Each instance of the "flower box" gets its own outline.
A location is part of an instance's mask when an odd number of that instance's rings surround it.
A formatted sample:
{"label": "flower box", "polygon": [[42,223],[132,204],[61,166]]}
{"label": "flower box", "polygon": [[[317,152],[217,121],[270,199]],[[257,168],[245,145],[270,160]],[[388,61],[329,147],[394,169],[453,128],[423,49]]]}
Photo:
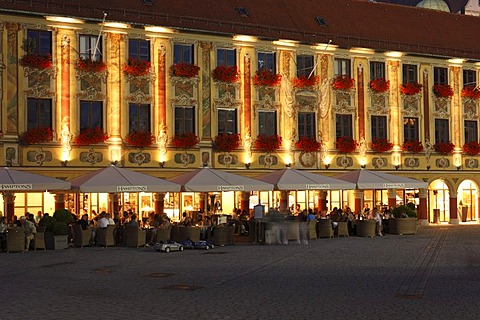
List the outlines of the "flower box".
{"label": "flower box", "polygon": [[188,78],[196,77],[198,75],[200,68],[197,66],[193,64],[187,63],[178,63],[171,66],[170,71],[171,75],[174,76]]}
{"label": "flower box", "polygon": [[98,127],[97,127],[93,129],[89,128],[83,130],[75,139],[75,141],[76,145],[81,146],[102,143],[108,140],[108,134],[104,132],[102,128]]}
{"label": "flower box", "polygon": [[423,151],[423,146],[421,142],[417,140],[413,140],[415,141],[405,141],[402,145],[401,147],[402,151],[414,153],[418,153]]}
{"label": "flower box", "polygon": [[28,145],[35,144],[52,141],[53,139],[53,133],[51,128],[49,127],[42,127],[44,128],[39,128],[31,129],[21,134],[19,138],[21,143]]}
{"label": "flower box", "polygon": [[321,77],[312,75],[313,76],[308,77],[302,76],[297,78],[293,78],[292,83],[293,81],[293,87],[298,88],[309,88],[314,86],[318,84],[320,80],[320,78]]}
{"label": "flower box", "polygon": [[231,152],[239,147],[240,143],[240,135],[238,134],[220,134],[215,137],[214,146],[215,149],[220,152]]}
{"label": "flower box", "polygon": [[464,97],[472,99],[479,99],[480,97],[480,92],[477,87],[478,86],[466,86],[462,89],[461,96]]}
{"label": "flower box", "polygon": [[321,146],[321,142],[317,141],[314,137],[300,137],[300,139],[295,143],[295,147],[305,153],[316,152],[320,150]]}
{"label": "flower box", "polygon": [[332,84],[332,88],[335,90],[339,90],[346,91],[350,90],[354,87],[355,83],[355,80],[344,75],[345,76],[336,76],[333,80]]}
{"label": "flower box", "polygon": [[152,145],[155,139],[155,138],[151,132],[147,131],[131,131],[125,138],[126,141],[128,145],[135,147],[140,148],[148,147]]}
{"label": "flower box", "polygon": [[151,67],[151,63],[148,61],[137,59],[129,58],[127,62],[124,65],[124,66],[123,70],[125,74],[132,76],[142,76],[147,75],[150,71]]}
{"label": "flower box", "polygon": [[419,94],[423,86],[422,85],[418,83],[410,82],[411,83],[401,84],[400,86],[400,90],[401,94],[406,95],[414,95]]}
{"label": "flower box", "polygon": [[199,139],[194,133],[190,132],[187,133],[177,134],[175,134],[172,139],[171,143],[174,147],[183,149],[187,149],[192,148],[198,144],[199,143]]}
{"label": "flower box", "polygon": [[474,156],[480,153],[480,143],[479,143],[476,141],[470,141],[472,142],[465,143],[462,149],[463,149],[463,153],[464,152],[471,156]]}
{"label": "flower box", "polygon": [[240,73],[238,67],[236,66],[227,67],[227,66],[222,65],[215,68],[212,73],[212,76],[214,80],[227,83],[233,83],[237,82],[240,78]]}
{"label": "flower box", "polygon": [[369,86],[371,90],[377,93],[381,93],[386,92],[389,90],[390,85],[390,81],[383,78],[378,78],[370,81]]}
{"label": "flower box", "polygon": [[449,142],[436,142],[434,146],[435,151],[440,153],[443,155],[445,155],[452,154],[455,147],[455,146],[453,143]]}
{"label": "flower box", "polygon": [[350,153],[354,152],[358,144],[354,139],[350,137],[345,136],[343,137],[338,137],[336,141],[336,147],[340,152],[345,153]]}
{"label": "flower box", "polygon": [[90,59],[85,59],[79,58],[77,61],[77,69],[82,71],[85,72],[99,73],[103,72],[107,70],[107,66],[102,60],[98,60],[94,61]]}
{"label": "flower box", "polygon": [[20,59],[19,63],[24,67],[32,68],[42,70],[48,69],[52,68],[53,64],[52,63],[52,58],[50,54],[46,55],[32,54],[26,54]]}
{"label": "flower box", "polygon": [[433,91],[436,97],[443,97],[448,98],[453,96],[454,94],[453,90],[451,86],[447,84],[435,84],[433,87]]}
{"label": "flower box", "polygon": [[270,153],[275,151],[279,149],[282,143],[282,137],[278,135],[275,134],[270,136],[262,135],[258,135],[254,142],[254,148],[258,150],[266,153]]}
{"label": "flower box", "polygon": [[263,69],[265,70],[257,70],[253,79],[253,81],[254,85],[259,86],[275,87],[280,85],[282,77],[280,74],[274,74],[271,70],[267,69]]}
{"label": "flower box", "polygon": [[393,147],[393,143],[389,142],[388,139],[384,138],[373,138],[371,144],[371,149],[377,153],[381,153],[390,151]]}

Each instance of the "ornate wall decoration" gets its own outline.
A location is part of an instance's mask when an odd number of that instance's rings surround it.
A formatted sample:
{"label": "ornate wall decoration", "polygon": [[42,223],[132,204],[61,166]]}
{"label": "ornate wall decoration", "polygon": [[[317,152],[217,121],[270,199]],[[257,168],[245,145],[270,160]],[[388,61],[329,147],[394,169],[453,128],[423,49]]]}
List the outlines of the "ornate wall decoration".
{"label": "ornate wall decoration", "polygon": [[379,169],[386,167],[388,165],[388,161],[387,158],[381,157],[381,156],[379,157],[374,157],[372,160],[372,164],[374,168]]}
{"label": "ornate wall decoration", "polygon": [[16,147],[7,147],[5,150],[5,157],[6,165],[9,166],[10,166],[15,163],[18,163],[17,156],[18,153]]}
{"label": "ornate wall decoration", "polygon": [[228,167],[231,165],[234,165],[238,164],[238,157],[237,155],[233,155],[229,153],[224,153],[226,154],[222,154],[218,155],[218,161],[219,163]]}
{"label": "ornate wall decoration", "polygon": [[235,99],[239,99],[240,87],[241,83],[239,82],[233,83],[229,83],[217,81],[214,81],[214,86],[216,90],[217,94],[217,98],[221,98],[225,95],[224,94],[228,93],[234,97]]}
{"label": "ornate wall decoration", "polygon": [[242,101],[237,99],[227,91],[224,94],[220,99],[215,99],[214,102],[214,106],[215,110],[219,108],[233,108],[237,109],[238,108],[242,105]]}
{"label": "ornate wall decoration", "polygon": [[420,162],[418,158],[416,158],[412,155],[411,157],[408,157],[404,159],[404,164],[405,166],[413,169],[414,168],[419,167],[419,164]]}
{"label": "ornate wall decoration", "polygon": [[159,128],[160,128],[159,133],[157,136],[157,139],[158,149],[161,155],[164,156],[166,155],[167,151],[166,147],[168,142],[168,138],[167,129],[164,123],[160,123]]}
{"label": "ornate wall decoration", "polygon": [[76,70],[76,78],[80,83],[80,90],[77,94],[77,98],[88,100],[104,100],[105,96],[103,87],[106,82],[107,71],[99,72],[87,72],[77,69]]}
{"label": "ornate wall decoration", "polygon": [[278,164],[278,160],[276,156],[275,155],[267,154],[265,155],[261,155],[259,158],[259,164],[265,166],[269,168],[274,165]]}
{"label": "ornate wall decoration", "polygon": [[52,153],[49,151],[45,151],[41,148],[39,148],[34,151],[28,151],[27,154],[27,161],[31,162],[35,162],[37,164],[41,166],[45,162],[51,162],[52,160]]}
{"label": "ornate wall decoration", "polygon": [[420,101],[421,97],[420,93],[415,95],[400,95],[402,96],[403,104],[403,112],[404,116],[409,117],[418,117],[420,114]]}
{"label": "ornate wall decoration", "polygon": [[477,159],[471,158],[467,158],[469,159],[465,159],[465,167],[469,169],[477,169],[479,167],[479,163]]}
{"label": "ornate wall decoration", "polygon": [[139,150],[140,151],[129,153],[128,155],[128,159],[130,163],[135,163],[139,165],[140,166],[145,163],[150,163],[151,161],[151,155],[148,153],[144,153],[143,151]]}
{"label": "ornate wall decoration", "polygon": [[52,79],[56,79],[56,71],[54,68],[44,69],[40,69],[24,67],[24,75],[27,79],[27,89],[23,90],[25,94],[30,97],[45,98],[50,98],[54,96],[54,92],[51,88]]}
{"label": "ornate wall decoration", "polygon": [[368,114],[373,115],[387,115],[389,110],[389,105],[388,101],[389,91],[385,92],[379,93],[370,90],[370,104],[367,108],[367,110]]}
{"label": "ornate wall decoration", "polygon": [[352,103],[354,100],[355,90],[347,90],[349,91],[341,90],[333,90],[334,96],[334,101],[333,110],[337,113],[343,114],[354,113],[355,111],[355,107],[353,103]]}
{"label": "ornate wall decoration", "polygon": [[463,111],[463,115],[464,119],[469,120],[474,120],[478,119],[478,99],[474,99],[463,97],[462,99]]}
{"label": "ornate wall decoration", "polygon": [[212,101],[211,92],[211,76],[210,72],[211,68],[210,61],[213,45],[211,42],[200,42],[199,44],[202,51],[202,65],[201,69],[202,85],[202,95],[201,99],[202,107],[202,138],[209,139],[211,136],[211,99]]}
{"label": "ornate wall decoration", "polygon": [[[16,134],[18,130],[18,84],[17,86],[18,79],[18,71],[17,64],[13,63],[7,63],[6,71],[7,75],[3,78],[6,79],[6,111],[7,119],[6,128],[6,133]],[[21,29],[21,25],[19,23],[11,22],[6,22],[5,25],[7,32],[7,54],[6,61],[17,61],[18,57],[17,43],[18,41],[18,33]]]}
{"label": "ornate wall decoration", "polygon": [[91,166],[95,165],[95,164],[103,161],[103,155],[101,152],[97,152],[92,148],[91,148],[87,151],[89,152],[81,152],[79,157],[81,162],[91,163],[90,164]]}
{"label": "ornate wall decoration", "polygon": [[434,97],[434,106],[433,115],[438,118],[449,118],[450,116],[450,106],[451,100],[450,98],[440,97]]}
{"label": "ornate wall decoration", "polygon": [[434,152],[434,146],[433,146],[428,138],[426,138],[424,143],[424,147],[425,157],[427,164],[429,163],[431,156],[432,152]]}
{"label": "ornate wall decoration", "polygon": [[299,163],[300,163],[302,167],[308,168],[312,168],[313,167],[317,164],[317,160],[316,153],[314,152],[300,152],[299,155]]}
{"label": "ornate wall decoration", "polygon": [[246,132],[243,138],[243,141],[244,149],[247,154],[247,159],[251,159],[252,153],[252,139],[251,137],[249,128],[246,129],[249,129],[244,131]]}
{"label": "ornate wall decoration", "polygon": [[345,155],[340,156],[336,158],[336,162],[337,166],[339,166],[345,168],[345,169],[349,167],[353,166],[353,158],[351,157],[349,157],[344,154]]}
{"label": "ornate wall decoration", "polygon": [[440,168],[444,169],[449,167],[450,165],[450,161],[442,156],[441,158],[437,159],[436,159],[435,163],[438,168]]}
{"label": "ornate wall decoration", "polygon": [[196,159],[194,154],[190,154],[185,152],[183,153],[177,153],[174,155],[174,159],[175,163],[180,164],[184,164],[182,165],[186,166],[189,164],[194,164]]}
{"label": "ornate wall decoration", "polygon": [[155,74],[151,72],[152,73],[142,76],[133,76],[129,74],[125,74],[125,80],[131,85],[129,86],[130,94],[126,98],[130,101],[137,103],[149,103],[154,100],[150,95],[150,89],[151,83],[155,82]]}
{"label": "ornate wall decoration", "polygon": [[[257,110],[261,109],[266,110],[275,110],[280,108],[280,103],[277,98],[276,100],[276,96],[278,93],[279,88],[258,88],[259,98],[259,100],[255,101],[254,104],[254,108]],[[256,117],[256,113],[254,113],[254,117]]]}

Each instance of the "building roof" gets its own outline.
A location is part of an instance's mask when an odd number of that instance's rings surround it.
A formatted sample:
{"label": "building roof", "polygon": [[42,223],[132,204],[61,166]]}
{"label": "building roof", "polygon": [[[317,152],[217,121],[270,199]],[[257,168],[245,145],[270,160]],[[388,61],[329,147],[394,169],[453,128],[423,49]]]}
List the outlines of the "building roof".
{"label": "building roof", "polygon": [[[227,1],[209,0],[81,0],[0,0],[0,12],[7,12],[25,15],[37,14],[42,15],[61,15],[77,17],[98,22],[102,20],[104,11],[108,13],[107,21],[125,22],[135,25],[153,25],[176,28],[185,31],[228,35],[241,34],[257,36],[266,40],[286,39],[295,40],[305,43],[326,43],[331,39],[333,44],[343,48],[358,47],[373,48],[378,51],[393,50],[444,57],[455,57],[480,60],[480,42],[474,40],[472,36],[480,31],[480,18],[476,17],[413,7],[359,0],[231,0]],[[236,8],[245,8],[247,14],[240,15]],[[326,24],[322,25],[317,22],[317,17],[321,17]]]}
{"label": "building roof", "polygon": [[[456,13],[460,12],[464,9],[468,2],[468,0],[446,0],[444,1],[449,7],[451,12],[456,12]],[[373,0],[379,2],[395,4],[411,6],[415,6],[423,0]]]}

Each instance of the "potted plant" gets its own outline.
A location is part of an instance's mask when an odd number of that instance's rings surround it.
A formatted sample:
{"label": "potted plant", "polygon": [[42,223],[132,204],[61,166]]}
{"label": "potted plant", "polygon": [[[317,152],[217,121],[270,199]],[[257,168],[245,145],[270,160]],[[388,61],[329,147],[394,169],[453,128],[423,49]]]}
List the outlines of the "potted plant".
{"label": "potted plant", "polygon": [[390,81],[383,78],[378,78],[376,79],[372,79],[369,84],[370,89],[374,92],[377,93],[381,93],[389,91]]}
{"label": "potted plant", "polygon": [[101,73],[107,70],[107,65],[101,60],[95,60],[79,58],[77,61],[77,69],[84,72],[93,73]]}
{"label": "potted plant", "polygon": [[253,84],[257,86],[275,87],[280,85],[282,77],[282,75],[273,73],[274,72],[268,69],[264,69],[262,70],[257,70],[253,79]]}
{"label": "potted plant", "polygon": [[279,149],[282,143],[282,137],[276,134],[268,136],[261,134],[262,135],[258,135],[254,142],[254,148],[262,152],[269,153],[270,153],[274,152]]}
{"label": "potted plant", "polygon": [[414,153],[418,153],[423,151],[423,146],[421,142],[417,140],[408,140],[403,143],[401,147],[402,151]]}
{"label": "potted plant", "polygon": [[465,143],[462,149],[463,149],[463,153],[464,152],[471,156],[474,156],[480,153],[480,143],[479,143],[476,141],[470,141],[472,142]]}
{"label": "potted plant", "polygon": [[53,217],[54,222],[52,228],[53,233],[54,237],[55,249],[64,249],[68,248],[69,230],[68,225],[73,222],[73,218],[71,212],[66,209],[59,209],[54,212]]}
{"label": "potted plant", "polygon": [[199,142],[199,138],[192,132],[186,132],[188,133],[175,134],[172,139],[171,143],[174,147],[184,149],[184,150],[192,148],[196,146]]}
{"label": "potted plant", "polygon": [[347,91],[351,90],[354,86],[356,81],[352,78],[350,78],[345,75],[341,76],[339,75],[334,78],[332,82],[332,88],[335,90]]}
{"label": "potted plant", "polygon": [[371,149],[377,153],[382,153],[390,151],[393,147],[393,143],[389,142],[388,139],[384,138],[373,138],[371,144]]}
{"label": "potted plant", "polygon": [[445,98],[449,98],[453,96],[454,94],[454,92],[451,86],[447,84],[435,84],[433,87],[433,91],[436,97]]}
{"label": "potted plant", "polygon": [[215,137],[214,146],[215,150],[222,152],[228,153],[231,152],[239,147],[240,143],[240,135],[238,134],[228,134],[222,133],[224,134],[220,134]]}
{"label": "potted plant", "polygon": [[45,142],[49,142],[53,140],[53,133],[51,128],[49,127],[39,127],[41,128],[36,128],[28,130],[27,131],[22,133],[19,137],[19,142],[26,145],[37,144]]}
{"label": "potted plant", "polygon": [[53,230],[53,225],[55,224],[55,220],[50,216],[44,215],[40,221],[39,220],[39,225],[44,231],[45,245],[47,250],[51,250],[55,249],[55,244]]}
{"label": "potted plant", "polygon": [[414,82],[408,82],[410,83],[402,84],[400,86],[400,90],[401,94],[409,96],[419,94],[423,86],[421,84]]}
{"label": "potted plant", "polygon": [[44,70],[52,68],[53,64],[52,62],[52,58],[51,54],[44,55],[40,55],[35,53],[29,53],[31,54],[26,53],[19,61],[19,63],[24,67],[36,69],[40,70]]}
{"label": "potted plant", "polygon": [[455,146],[452,142],[436,142],[434,146],[435,151],[440,153],[443,155],[445,155],[452,154]]}
{"label": "potted plant", "polygon": [[321,142],[317,141],[314,137],[309,137],[303,136],[305,137],[300,137],[300,139],[295,143],[295,147],[299,150],[305,153],[316,152],[320,150],[321,146]]}
{"label": "potted plant", "polygon": [[461,96],[463,97],[473,99],[479,99],[480,97],[480,91],[479,91],[477,86],[466,86],[462,89]]}
{"label": "potted plant", "polygon": [[311,75],[310,77],[302,76],[301,76],[297,78],[293,78],[293,87],[302,89],[303,88],[309,88],[313,87],[319,83],[320,79],[320,77],[319,76]]}
{"label": "potted plant", "polygon": [[227,83],[233,83],[237,82],[240,78],[240,74],[239,70],[237,66],[234,66],[228,67],[224,65],[220,65],[215,68],[212,73],[212,76],[214,80]]}
{"label": "potted plant", "polygon": [[417,230],[417,212],[413,208],[415,207],[413,203],[399,206],[393,209],[393,218],[389,218],[389,227],[390,233],[395,234],[403,235],[404,234],[416,234]]}
{"label": "potted plant", "polygon": [[75,142],[78,146],[82,146],[101,143],[105,142],[108,138],[108,134],[104,132],[102,128],[98,127],[97,127],[93,129],[89,128],[82,130],[82,132],[75,138]]}
{"label": "potted plant", "polygon": [[338,137],[336,141],[336,148],[341,152],[347,154],[345,153],[350,153],[354,152],[358,144],[355,139],[351,138],[353,137],[344,136],[342,137]]}
{"label": "potted plant", "polygon": [[147,75],[150,71],[151,65],[150,61],[147,61],[139,59],[134,59],[130,57],[126,63],[125,62],[123,70],[126,75],[139,77]]}
{"label": "potted plant", "polygon": [[155,138],[151,132],[147,131],[131,131],[125,138],[126,143],[131,146],[134,147],[139,148],[143,148],[148,147],[152,145],[155,139]]}
{"label": "potted plant", "polygon": [[193,64],[187,63],[178,63],[173,65],[172,65],[170,69],[170,73],[172,76],[188,78],[192,78],[197,76],[199,72],[200,68],[197,66]]}

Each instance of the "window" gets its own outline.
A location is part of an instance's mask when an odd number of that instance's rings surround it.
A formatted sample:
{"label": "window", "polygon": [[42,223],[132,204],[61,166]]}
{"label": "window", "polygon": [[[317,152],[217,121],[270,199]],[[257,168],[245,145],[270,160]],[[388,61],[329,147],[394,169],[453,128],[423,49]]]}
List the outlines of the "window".
{"label": "window", "polygon": [[297,77],[304,77],[308,78],[310,74],[315,74],[312,72],[314,69],[314,57],[311,55],[297,55]]}
{"label": "window", "polygon": [[299,137],[316,137],[315,118],[315,113],[313,112],[299,112],[298,115],[298,133]]}
{"label": "window", "polygon": [[236,134],[237,132],[237,110],[235,109],[219,109],[218,112],[218,134]]}
{"label": "window", "polygon": [[102,60],[102,37],[93,35],[80,35],[80,50],[79,54],[81,59],[87,60],[98,61]]}
{"label": "window", "polygon": [[352,121],[352,116],[350,115],[336,114],[336,138],[343,137],[348,137],[353,138]]}
{"label": "window", "polygon": [[229,67],[236,66],[236,49],[218,48],[217,51],[217,66],[224,66]]}
{"label": "window", "polygon": [[182,63],[193,64],[194,62],[194,48],[192,44],[174,44],[174,64]]}
{"label": "window", "polygon": [[277,112],[275,111],[259,111],[258,116],[258,126],[259,134],[261,134],[267,136],[271,136],[277,134],[277,125],[276,121],[277,117]]}
{"label": "window", "polygon": [[258,70],[269,70],[273,72],[274,73],[276,73],[276,69],[275,67],[276,63],[275,58],[275,53],[273,52],[258,52],[257,56],[258,62]]}
{"label": "window", "polygon": [[95,127],[103,128],[103,107],[102,102],[98,101],[80,101],[80,130],[81,132],[86,129],[91,128],[97,128]]}
{"label": "window", "polygon": [[195,133],[195,129],[194,122],[195,119],[194,114],[194,106],[181,106],[179,107],[175,107],[175,134]]}
{"label": "window", "polygon": [[403,84],[412,83],[418,83],[417,66],[415,65],[408,64],[404,64],[402,70]]}
{"label": "window", "polygon": [[418,118],[413,118],[407,117],[405,118],[404,119],[404,141],[419,141],[419,131]]}
{"label": "window", "polygon": [[150,104],[139,104],[129,103],[129,132],[138,131],[150,131]]}
{"label": "window", "polygon": [[370,61],[370,79],[372,80],[386,78],[385,74],[385,63],[381,62],[372,61],[371,63]]}
{"label": "window", "polygon": [[476,86],[477,84],[476,75],[476,71],[474,70],[463,70],[463,86]]}
{"label": "window", "polygon": [[150,61],[150,45],[149,41],[140,39],[129,39],[129,58],[136,59],[134,60]]}
{"label": "window", "polygon": [[387,116],[372,116],[371,119],[371,138],[382,138],[386,139],[387,137]]}
{"label": "window", "polygon": [[448,84],[448,68],[434,67],[434,84],[439,84],[444,85]]}
{"label": "window", "polygon": [[25,48],[24,49],[27,54],[35,54],[45,56],[52,53],[52,34],[50,31],[36,30],[27,30],[27,40],[25,44]]}
{"label": "window", "polygon": [[52,100],[48,99],[28,98],[27,103],[27,130],[50,127],[51,129],[52,123]]}
{"label": "window", "polygon": [[337,59],[337,57],[334,61],[334,70],[335,76],[347,76],[345,77],[351,78],[351,64],[349,59]]}
{"label": "window", "polygon": [[469,120],[465,120],[464,124],[465,130],[465,143],[472,142],[472,141],[477,142],[478,142],[478,125],[477,121]]}
{"label": "window", "polygon": [[449,120],[447,119],[435,119],[435,143],[440,142],[445,142],[445,143],[450,141],[449,136]]}

